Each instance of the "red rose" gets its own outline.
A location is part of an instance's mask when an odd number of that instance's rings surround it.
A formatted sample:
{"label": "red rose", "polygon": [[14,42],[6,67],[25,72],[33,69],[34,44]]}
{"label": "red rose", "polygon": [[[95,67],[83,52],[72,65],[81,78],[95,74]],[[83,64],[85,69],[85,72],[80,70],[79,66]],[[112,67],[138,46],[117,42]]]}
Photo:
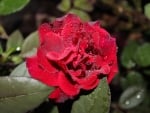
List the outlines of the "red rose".
{"label": "red rose", "polygon": [[55,87],[55,90],[50,94],[50,98],[55,100],[57,102],[62,102],[69,98],[73,98],[75,96],[79,94],[80,90],[90,90],[95,88],[99,83],[101,77],[107,76],[109,83],[113,78],[118,69],[117,66],[117,59],[116,55],[117,49],[115,38],[112,38],[107,31],[100,27],[98,22],[82,22],[78,16],[71,14],[69,14],[61,18],[57,18],[52,24],[45,24],[41,25],[39,29],[40,45],[37,50],[37,55],[30,58],[27,58],[26,63],[27,61],[27,67],[32,77],[50,86]]}

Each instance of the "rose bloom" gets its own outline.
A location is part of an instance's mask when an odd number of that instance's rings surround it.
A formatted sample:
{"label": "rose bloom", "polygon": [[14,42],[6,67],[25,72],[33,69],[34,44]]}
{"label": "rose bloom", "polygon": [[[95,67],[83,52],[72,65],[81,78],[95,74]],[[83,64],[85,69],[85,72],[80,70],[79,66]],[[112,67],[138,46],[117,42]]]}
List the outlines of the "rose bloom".
{"label": "rose bloom", "polygon": [[109,84],[118,70],[117,65],[117,55],[116,57],[117,49],[116,42],[115,38],[112,38],[108,32],[104,28],[100,27],[98,22],[82,22],[79,17],[73,14],[69,14],[63,17],[58,18],[52,23],[45,23],[39,27],[39,34],[40,44],[37,50],[37,55],[33,56],[26,59],[27,68],[31,76],[32,77],[40,81],[49,86],[53,86],[54,90],[49,97],[57,102],[63,102],[68,99],[71,99],[78,95],[82,89],[83,90],[86,91],[94,89],[99,83],[101,78],[106,76]]}

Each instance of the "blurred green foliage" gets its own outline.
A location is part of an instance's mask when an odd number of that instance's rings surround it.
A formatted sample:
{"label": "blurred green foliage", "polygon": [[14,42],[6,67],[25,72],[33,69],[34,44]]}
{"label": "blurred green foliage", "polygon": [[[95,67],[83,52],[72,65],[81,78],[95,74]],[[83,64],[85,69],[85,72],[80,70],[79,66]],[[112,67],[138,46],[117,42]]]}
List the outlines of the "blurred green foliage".
{"label": "blurred green foliage", "polygon": [[[150,82],[149,84],[150,76],[150,24],[150,1],[146,0],[60,0],[56,5],[57,8],[55,9],[56,15],[51,14],[50,13],[46,20],[51,20],[59,15],[63,15],[70,12],[76,14],[81,17],[83,21],[96,20],[100,20],[101,26],[107,29],[110,33],[116,37],[118,46],[119,47],[118,52],[118,58],[119,72],[116,77],[111,84],[112,98],[111,108],[110,113],[149,113],[150,109]],[[38,39],[37,32],[30,33],[28,36],[24,36],[23,33],[15,29],[12,34],[7,34],[4,29],[4,28],[0,26],[0,35],[1,39],[6,40],[6,43],[0,42],[0,71],[2,75],[9,74],[12,70],[17,65],[24,61],[24,57],[34,54],[38,45]],[[5,15],[20,10],[19,6],[22,8],[28,3],[25,0],[17,4],[16,3],[16,7],[5,7],[4,3],[10,0],[0,0],[0,15]],[[45,105],[49,105],[49,103],[45,103],[47,104],[42,105],[35,110],[30,113],[39,113],[40,109],[45,110]],[[26,70],[22,67],[16,67],[24,72]],[[51,113],[50,111],[45,111],[45,113]],[[51,112],[57,113],[58,110]],[[7,66],[8,70],[4,70]],[[5,11],[4,8],[8,8]],[[13,73],[17,71],[14,70]],[[18,40],[18,42],[15,41]]]}
{"label": "blurred green foliage", "polygon": [[30,1],[28,0],[18,0],[20,1],[16,0],[13,0],[13,3],[12,0],[0,0],[0,15],[5,15],[13,13],[20,10],[26,6],[26,4]]}

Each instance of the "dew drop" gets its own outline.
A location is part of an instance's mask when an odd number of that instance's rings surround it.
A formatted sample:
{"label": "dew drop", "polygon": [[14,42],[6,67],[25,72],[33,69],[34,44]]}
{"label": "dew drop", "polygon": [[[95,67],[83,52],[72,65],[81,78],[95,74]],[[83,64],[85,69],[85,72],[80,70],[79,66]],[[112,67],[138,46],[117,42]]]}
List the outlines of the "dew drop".
{"label": "dew drop", "polygon": [[128,105],[130,104],[130,101],[126,101],[125,104]]}
{"label": "dew drop", "polygon": [[139,95],[136,96],[137,99],[140,99],[141,97],[140,93]]}
{"label": "dew drop", "polygon": [[16,51],[20,51],[21,49],[22,48],[18,46],[16,49]]}

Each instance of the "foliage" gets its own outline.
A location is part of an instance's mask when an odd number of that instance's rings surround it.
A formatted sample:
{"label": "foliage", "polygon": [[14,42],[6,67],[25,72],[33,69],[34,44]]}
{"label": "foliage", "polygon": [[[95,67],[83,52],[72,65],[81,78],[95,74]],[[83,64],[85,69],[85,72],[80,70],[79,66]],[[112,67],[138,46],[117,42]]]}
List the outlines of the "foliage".
{"label": "foliage", "polygon": [[14,3],[11,2],[13,1],[9,0],[1,0],[0,3],[0,8],[1,6],[0,11],[0,15],[5,15],[10,14],[17,11],[22,9],[24,6],[25,8],[25,6],[29,1],[30,0],[26,0],[16,1],[18,0],[14,1],[13,0]]}
{"label": "foliage", "polygon": [[110,96],[109,86],[108,86],[106,78],[103,78],[100,83],[98,87],[97,89],[96,87],[96,90],[88,95],[83,95],[80,97],[79,97],[80,99],[74,102],[72,108],[72,113],[94,113],[92,112],[97,113],[107,113],[109,112]]}
{"label": "foliage", "polygon": [[[57,10],[55,9],[54,13],[53,13],[48,16],[48,20],[51,20],[59,15],[63,15],[69,12],[77,14],[84,20],[100,20],[102,26],[109,30],[117,39],[118,45],[118,56],[119,66],[120,72],[113,81],[111,85],[112,97],[110,107],[111,107],[110,112],[113,113],[149,113],[150,109],[150,96],[149,98],[150,93],[149,89],[150,85],[149,81],[150,79],[150,39],[149,41],[150,33],[150,7],[149,3],[143,0],[119,0],[121,1],[113,0],[62,0],[56,4]],[[30,76],[26,69],[24,61],[25,57],[32,55],[36,52],[36,48],[38,45],[37,31],[28,33],[28,36],[25,36],[23,31],[16,30],[16,28],[11,31],[12,33],[7,34],[4,28],[0,26],[0,39],[5,41],[0,43],[0,86],[0,109],[7,113],[11,110],[11,113],[24,113],[29,110],[31,110],[30,113],[58,113],[59,111],[63,111],[65,107],[68,108],[68,103],[63,103],[67,106],[60,104],[57,105],[50,101],[45,101],[49,93],[52,89],[45,86],[39,82],[29,77]],[[90,113],[89,109],[92,109],[92,112],[96,113],[95,109],[100,109],[105,112],[105,103],[109,107],[109,100],[110,98],[108,84],[107,85],[104,78],[100,84],[98,88],[95,89],[91,96],[83,95],[74,102],[73,106],[73,110],[70,112],[75,113],[81,111]],[[16,12],[23,8],[30,1],[26,0],[14,2],[18,4],[12,4],[12,1],[8,0],[0,0],[0,15],[7,15]],[[14,89],[18,90],[24,88],[26,91],[25,98],[19,98],[12,97],[17,101],[11,101],[10,97],[15,94],[12,94]],[[12,111],[18,109],[11,109],[16,105],[20,106],[24,100],[27,106],[22,106],[20,110],[16,111]],[[27,95],[35,92],[43,93],[41,97],[35,94],[33,99],[33,95],[29,96]],[[90,105],[92,103],[97,103],[97,101],[103,101],[92,108]],[[16,91],[15,95],[22,95],[23,90],[20,92]],[[4,93],[7,93],[8,101],[4,97]],[[32,106],[28,106],[28,103],[33,103]],[[32,82],[36,83],[36,85],[32,86]],[[7,7],[3,6],[7,3]],[[38,86],[42,89],[37,89]],[[9,93],[8,89],[11,91],[13,91]],[[10,76],[4,77],[6,75]],[[19,83],[21,85],[16,85]],[[103,91],[101,94],[101,89]],[[31,87],[27,87],[30,85]],[[108,111],[107,107],[106,111]]]}
{"label": "foliage", "polygon": [[88,21],[86,20],[90,20],[90,16],[86,13],[92,11],[93,9],[93,7],[91,3],[89,2],[91,1],[85,0],[73,0],[75,1],[67,0],[62,0],[60,4],[58,5],[58,9],[66,13],[69,12],[75,14],[76,14],[82,18],[82,19]]}

